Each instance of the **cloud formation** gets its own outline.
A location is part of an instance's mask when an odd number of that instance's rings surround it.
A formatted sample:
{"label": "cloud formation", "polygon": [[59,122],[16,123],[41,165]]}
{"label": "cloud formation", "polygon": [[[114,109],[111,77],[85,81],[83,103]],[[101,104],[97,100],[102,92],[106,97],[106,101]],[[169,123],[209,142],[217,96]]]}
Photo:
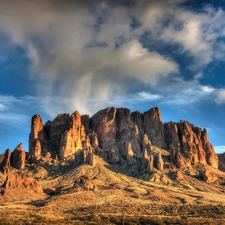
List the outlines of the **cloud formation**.
{"label": "cloud formation", "polygon": [[28,129],[25,125],[30,123],[31,116],[37,112],[36,110],[40,107],[41,107],[41,103],[37,98],[30,96],[25,96],[17,98],[13,96],[7,95],[0,95],[0,118],[1,132],[5,133],[4,132],[4,129],[7,129],[7,127],[12,128],[27,129]]}
{"label": "cloud formation", "polygon": [[216,100],[218,104],[222,104],[225,103],[225,89],[220,89],[219,91],[218,89],[217,98]]}
{"label": "cloud formation", "polygon": [[[151,34],[149,38],[162,41],[168,44],[178,44],[182,46],[181,52],[187,52],[194,60],[195,68],[201,67],[210,62],[215,58],[222,59],[224,54],[220,51],[219,44],[216,40],[225,36],[224,20],[225,16],[223,9],[216,10],[207,5],[201,14],[182,6],[185,0],[159,1],[129,1],[133,4],[127,4],[127,1],[81,1],[46,1],[42,0],[38,1],[19,0],[1,3],[0,14],[0,30],[8,35],[13,44],[23,46],[26,50],[28,56],[32,63],[30,78],[34,81],[38,95],[43,97],[45,110],[52,116],[58,111],[73,111],[77,109],[83,113],[92,113],[101,108],[119,102],[119,98],[126,99],[131,93],[133,97],[138,93],[139,99],[152,100],[160,99],[164,95],[174,91],[174,79],[184,85],[183,95],[179,91],[176,97],[182,102],[191,101],[184,96],[193,96],[188,92],[206,96],[214,91],[198,84],[198,79],[204,76],[199,72],[195,77],[196,90],[187,88],[191,82],[185,82],[180,73],[179,65],[173,57],[153,50],[144,46],[140,41],[141,36],[147,32]],[[162,94],[155,91],[163,88]],[[148,92],[149,87],[155,94]],[[222,30],[219,34],[215,31],[218,29]],[[0,110],[4,107],[0,105]]]}

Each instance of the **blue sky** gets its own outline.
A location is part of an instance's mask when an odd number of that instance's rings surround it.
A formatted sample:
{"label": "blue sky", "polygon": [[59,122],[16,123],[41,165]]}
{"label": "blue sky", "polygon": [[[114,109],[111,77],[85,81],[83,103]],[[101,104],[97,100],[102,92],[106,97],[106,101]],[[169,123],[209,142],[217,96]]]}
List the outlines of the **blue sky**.
{"label": "blue sky", "polygon": [[4,152],[8,148],[14,149],[21,141],[26,151],[28,147],[28,140],[30,129],[31,117],[36,113],[40,114],[45,122],[54,118],[58,113],[78,111],[83,114],[93,114],[99,110],[109,106],[124,107],[143,112],[155,106],[160,108],[164,122],[171,121],[177,122],[182,119],[208,130],[209,139],[215,147],[218,153],[225,150],[225,105],[225,1],[190,1],[180,0],[154,1],[148,0],[128,1],[81,1],[58,1],[54,0],[44,1],[15,0],[1,2],[0,17],[0,152]]}

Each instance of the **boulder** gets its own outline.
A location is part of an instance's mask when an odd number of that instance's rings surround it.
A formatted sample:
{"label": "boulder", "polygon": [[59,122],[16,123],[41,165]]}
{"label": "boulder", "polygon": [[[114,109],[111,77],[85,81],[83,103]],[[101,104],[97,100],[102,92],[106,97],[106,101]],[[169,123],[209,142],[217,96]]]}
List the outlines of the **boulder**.
{"label": "boulder", "polygon": [[82,190],[91,191],[95,191],[97,187],[95,183],[94,184],[93,180],[86,176],[80,176],[82,177],[78,177],[74,182],[74,186],[73,187],[78,191]]}
{"label": "boulder", "polygon": [[210,170],[205,170],[202,175],[203,181],[204,181],[208,183],[212,183],[218,179],[218,178],[215,173],[208,171]]}

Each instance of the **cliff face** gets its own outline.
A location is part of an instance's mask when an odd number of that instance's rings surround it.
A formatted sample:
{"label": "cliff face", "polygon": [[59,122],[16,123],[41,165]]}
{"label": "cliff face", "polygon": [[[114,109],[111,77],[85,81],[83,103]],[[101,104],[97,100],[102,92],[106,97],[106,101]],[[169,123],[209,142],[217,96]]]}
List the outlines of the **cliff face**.
{"label": "cliff face", "polygon": [[146,162],[148,170],[158,169],[163,171],[163,161],[161,155],[154,155],[152,150],[154,146],[166,149],[170,152],[170,158],[172,163],[179,167],[185,166],[187,162],[191,164],[195,164],[199,162],[210,165],[216,168],[218,167],[218,159],[214,149],[208,140],[207,131],[203,129],[194,126],[187,121],[163,123],[159,108],[153,108],[143,114],[137,111],[132,113],[129,109],[109,107],[98,112],[90,118],[88,115],[81,116],[77,111],[70,116],[69,114],[59,114],[52,122],[48,121],[44,126],[40,115],[35,115],[32,119],[31,131],[29,143],[30,143],[29,151],[30,155],[34,157],[49,152],[53,155],[57,155],[61,159],[73,155],[82,154],[86,161],[93,165],[93,153],[100,155],[111,163],[132,163],[134,159],[139,158]]}
{"label": "cliff face", "polygon": [[44,127],[42,120],[39,115],[35,115],[32,119],[31,131],[30,136],[29,144],[30,144],[29,148],[29,152],[32,157],[36,157],[43,153],[49,152],[54,155],[58,155],[59,158],[62,159],[65,157],[70,156],[77,152],[82,150],[82,141],[86,139],[85,128],[81,122],[81,118],[80,114],[76,111],[70,116],[68,113],[60,114],[51,122],[49,120]]}
{"label": "cliff face", "polygon": [[173,148],[174,153],[175,155],[180,154],[186,158],[189,159],[191,164],[195,164],[199,162],[206,164],[206,163],[215,168],[218,168],[218,158],[213,147],[209,141],[206,129],[202,129],[193,125],[186,121],[181,120],[180,123],[176,123],[170,122],[164,124],[164,133],[165,141],[164,145],[165,149],[169,149]]}

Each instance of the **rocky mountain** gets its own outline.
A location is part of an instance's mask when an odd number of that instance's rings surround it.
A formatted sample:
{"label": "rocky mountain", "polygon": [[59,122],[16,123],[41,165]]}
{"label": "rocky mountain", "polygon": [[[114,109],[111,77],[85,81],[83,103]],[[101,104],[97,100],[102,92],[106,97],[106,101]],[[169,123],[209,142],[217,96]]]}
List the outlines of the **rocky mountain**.
{"label": "rocky mountain", "polygon": [[218,169],[218,158],[211,143],[209,142],[206,129],[202,129],[182,120],[178,123],[171,122],[167,123],[163,123],[159,108],[153,108],[146,112],[142,113],[138,112],[132,112],[128,109],[111,107],[98,112],[90,118],[86,115],[81,116],[77,111],[70,116],[68,113],[60,114],[52,121],[48,121],[44,126],[40,115],[36,115],[32,117],[31,130],[29,141],[29,154],[34,159],[46,154],[47,152],[51,153],[52,157],[62,160],[69,157],[75,157],[81,154],[85,155],[84,160],[91,161],[93,153],[101,156],[107,161],[111,163],[130,163],[139,159],[145,161],[150,165],[155,165],[155,168],[162,168],[163,161],[160,155],[155,155],[152,150],[153,146],[159,147],[167,150],[170,154],[171,163],[178,167],[200,163],[207,164]]}
{"label": "rocky mountain", "polygon": [[[30,224],[52,224],[131,224],[158,224],[155,220],[156,214],[164,217],[157,217],[161,224],[185,224],[183,217],[188,218],[188,224],[205,224],[209,222],[213,224],[225,224],[224,206],[225,202],[222,197],[225,192],[225,176],[223,163],[224,155],[218,157],[211,143],[209,142],[206,129],[199,128],[182,119],[179,123],[171,122],[163,123],[159,108],[153,108],[143,113],[136,111],[132,113],[129,109],[109,107],[98,112],[91,117],[87,115],[81,115],[76,111],[71,115],[67,113],[60,114],[52,121],[47,121],[45,125],[40,115],[34,115],[31,120],[31,131],[29,137],[29,152],[25,152],[21,143],[12,152],[8,148],[4,155],[0,155],[0,200],[3,204],[0,208],[3,215],[15,223],[23,221],[27,224],[24,218],[29,218]],[[8,203],[13,201],[17,202],[9,209]],[[21,205],[25,208],[21,216],[16,215],[22,212]],[[12,212],[18,217],[11,216]],[[127,219],[122,215],[126,214]]]}

